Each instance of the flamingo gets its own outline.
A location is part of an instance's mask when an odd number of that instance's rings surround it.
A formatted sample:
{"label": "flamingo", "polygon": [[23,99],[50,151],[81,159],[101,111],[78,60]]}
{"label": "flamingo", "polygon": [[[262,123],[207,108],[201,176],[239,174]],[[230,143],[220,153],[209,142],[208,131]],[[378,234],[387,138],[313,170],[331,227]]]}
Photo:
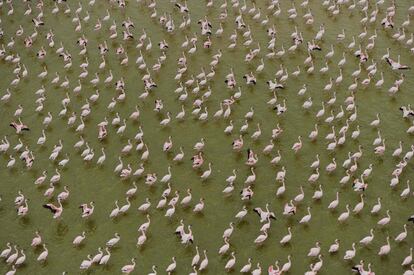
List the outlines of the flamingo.
{"label": "flamingo", "polygon": [[132,264],[130,264],[126,265],[121,268],[121,272],[124,274],[129,274],[134,271],[136,263],[134,258],[131,259]]}

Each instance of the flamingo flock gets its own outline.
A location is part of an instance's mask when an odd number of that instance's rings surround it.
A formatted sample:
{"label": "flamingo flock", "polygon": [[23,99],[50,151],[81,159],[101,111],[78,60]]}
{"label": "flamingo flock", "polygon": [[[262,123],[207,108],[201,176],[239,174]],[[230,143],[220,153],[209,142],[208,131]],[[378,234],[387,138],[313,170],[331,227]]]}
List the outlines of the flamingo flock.
{"label": "flamingo flock", "polygon": [[215,274],[238,273],[259,275],[306,274],[414,274],[413,247],[414,206],[411,175],[414,152],[414,111],[411,107],[412,65],[414,50],[413,3],[393,0],[302,0],[286,1],[218,0],[190,1],[182,0],[28,1],[0,0],[0,60],[4,77],[0,82],[0,103],[3,119],[0,144],[2,185],[0,192],[0,219],[2,223],[0,258],[5,275],[94,272],[105,274]]}

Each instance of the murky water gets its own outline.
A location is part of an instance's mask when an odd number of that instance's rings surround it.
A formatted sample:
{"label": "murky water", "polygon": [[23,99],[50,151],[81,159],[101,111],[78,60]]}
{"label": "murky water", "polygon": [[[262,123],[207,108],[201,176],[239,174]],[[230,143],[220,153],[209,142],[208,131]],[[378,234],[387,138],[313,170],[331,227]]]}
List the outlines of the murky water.
{"label": "murky water", "polygon": [[[305,256],[317,240],[321,243],[324,262],[321,274],[349,274],[351,266],[362,259],[371,263],[376,274],[403,274],[402,262],[414,240],[411,224],[407,240],[398,245],[392,240],[402,230],[408,216],[413,214],[413,199],[401,200],[399,195],[413,174],[410,163],[400,178],[400,183],[394,191],[389,186],[392,171],[399,160],[390,156],[402,139],[405,153],[413,141],[405,132],[412,122],[401,118],[399,107],[413,102],[412,89],[414,82],[412,71],[404,71],[405,81],[395,98],[388,96],[387,90],[399,76],[381,58],[390,46],[393,58],[400,54],[402,63],[412,65],[413,59],[407,47],[391,38],[395,30],[384,31],[379,24],[390,1],[380,6],[377,23],[367,25],[368,37],[377,29],[378,37],[370,55],[377,63],[378,71],[368,88],[359,88],[356,94],[358,113],[357,121],[351,124],[346,143],[333,153],[327,153],[325,136],[332,128],[323,121],[333,109],[337,114],[345,98],[349,96],[348,87],[354,81],[350,74],[358,68],[358,61],[346,47],[364,29],[359,22],[364,15],[359,8],[351,12],[343,8],[338,16],[331,16],[321,5],[321,1],[310,1],[309,6],[315,19],[313,26],[306,26],[302,17],[306,12],[297,0],[298,19],[288,20],[286,11],[293,1],[281,2],[282,14],[278,17],[268,16],[277,29],[276,50],[292,45],[290,36],[296,24],[306,41],[312,39],[323,22],[327,31],[321,43],[322,51],[313,53],[315,73],[307,75],[303,62],[307,55],[306,46],[302,45],[294,54],[287,53],[280,59],[266,59],[267,30],[247,14],[243,17],[252,30],[254,49],[259,41],[262,49],[259,57],[249,64],[243,62],[248,49],[242,46],[242,34],[239,32],[238,45],[234,50],[227,49],[230,34],[234,31],[236,12],[228,2],[228,20],[223,23],[224,33],[221,38],[212,37],[212,49],[203,49],[200,41],[195,55],[188,57],[189,68],[183,79],[200,73],[203,66],[208,71],[212,55],[221,49],[223,56],[210,83],[212,94],[206,102],[210,116],[207,122],[200,122],[191,115],[191,101],[202,95],[189,94],[189,100],[185,102],[186,118],[181,122],[173,119],[167,128],[158,126],[168,109],[174,117],[181,109],[181,104],[173,92],[178,85],[174,78],[177,68],[176,61],[183,51],[180,46],[186,37],[200,31],[196,21],[206,15],[213,23],[213,33],[218,26],[221,1],[215,1],[214,8],[206,9],[203,1],[189,1],[192,23],[191,28],[171,34],[166,33],[144,5],[131,0],[124,12],[108,5],[107,1],[97,1],[92,8],[83,0],[82,19],[89,9],[90,21],[82,24],[82,32],[76,34],[72,16],[63,14],[64,4],[57,15],[52,15],[53,4],[46,1],[44,11],[45,27],[39,28],[38,40],[27,50],[19,37],[10,53],[18,52],[30,75],[13,89],[11,101],[0,105],[1,116],[0,133],[7,136],[13,148],[19,138],[35,152],[36,160],[34,167],[27,171],[19,160],[13,169],[5,169],[10,154],[19,156],[12,150],[1,156],[0,169],[2,201],[0,205],[1,247],[8,241],[24,249],[27,255],[26,264],[18,269],[18,274],[59,274],[63,271],[73,274],[79,273],[79,265],[88,254],[94,255],[118,231],[122,240],[112,251],[108,266],[94,266],[86,272],[93,274],[116,274],[134,256],[137,260],[136,274],[147,274],[155,264],[162,275],[174,255],[177,259],[176,275],[191,272],[191,260],[195,252],[194,245],[184,247],[173,233],[180,220],[192,225],[196,246],[208,250],[209,264],[206,274],[225,274],[224,267],[230,256],[219,257],[217,252],[222,243],[221,234],[245,203],[250,212],[243,222],[237,223],[230,244],[237,257],[235,270],[239,270],[251,256],[254,264],[260,262],[264,272],[276,259],[283,264],[290,253],[293,264],[290,274],[303,274],[314,261]],[[152,189],[145,185],[143,178],[137,179],[138,191],[127,214],[112,220],[108,218],[116,199],[125,204],[124,195],[133,180],[123,181],[113,173],[121,150],[129,138],[133,139],[141,124],[145,133],[144,140],[150,149],[150,159],[145,165],[145,173],[156,172],[160,179],[182,145],[185,154],[184,163],[172,165],[172,190],[180,190],[182,199],[187,188],[192,188],[193,207],[202,196],[207,206],[201,215],[195,215],[190,208],[177,207],[175,215],[169,220],[155,207],[165,187],[159,182]],[[97,88],[101,92],[98,102],[91,105],[92,113],[87,119],[83,136],[95,151],[95,160],[90,164],[85,163],[73,146],[80,136],[65,125],[68,120],[57,117],[66,91],[50,83],[56,71],[70,80],[71,102],[67,111],[80,113],[80,108],[96,90],[89,82],[98,70],[101,81]],[[245,147],[261,153],[271,137],[271,131],[278,122],[284,131],[274,147],[282,153],[281,165],[274,166],[269,163],[276,151],[267,157],[260,153],[253,200],[247,204],[240,200],[239,193],[250,170],[245,164],[245,153],[233,153],[231,145],[251,106],[256,110],[245,139]],[[144,101],[137,97],[144,91],[141,79],[143,74],[134,63],[139,53],[134,42],[122,41],[120,23],[129,16],[137,26],[133,32],[138,38],[144,27],[153,43],[152,52],[143,54],[147,65],[152,67],[161,53],[156,44],[164,38],[169,44],[166,61],[159,72],[151,74],[158,86]],[[69,154],[70,162],[61,172],[62,178],[55,191],[57,195],[67,184],[71,193],[60,220],[53,220],[50,213],[41,206],[48,201],[42,196],[47,187],[37,187],[32,183],[46,169],[51,176],[58,165],[47,158],[60,138],[63,142],[63,153]],[[373,170],[365,196],[365,207],[359,215],[351,215],[347,223],[338,225],[337,218],[348,203],[353,208],[359,201],[359,195],[348,185],[340,188],[339,181],[346,173],[340,165],[347,157],[348,152],[356,152],[360,143],[365,152],[358,164],[357,176],[372,162]],[[234,93],[225,87],[224,77],[229,71],[233,68],[243,96],[233,105],[231,117],[235,126],[234,134],[227,137],[223,132],[229,121],[212,117],[222,101]],[[4,4],[1,10],[2,27],[6,31],[1,43],[7,44],[19,26],[23,26],[26,35],[33,32],[32,16],[22,16],[26,9],[24,3],[14,2],[14,16],[7,16],[8,5]],[[280,117],[266,103],[272,96],[265,82],[273,78],[281,63],[290,73],[285,89],[278,92],[278,101],[287,100],[288,112]],[[98,142],[96,125],[106,117],[111,121],[117,111],[121,118],[127,118],[137,104],[142,114],[138,122],[128,121],[124,136],[117,135],[115,126],[108,126],[109,134],[104,142]],[[191,169],[192,146],[203,137],[206,141],[205,154],[206,162],[212,162],[213,172],[207,182],[200,182],[200,173]],[[263,207],[268,202],[277,217],[262,248],[252,244],[262,226],[252,208]],[[80,72],[79,65],[84,61],[75,42],[83,32],[88,39],[89,76],[82,83],[81,95],[77,97],[71,94]],[[147,241],[142,248],[136,248],[138,226],[146,221],[146,214],[138,213],[137,208],[148,197],[151,201],[151,223]],[[312,201],[311,197],[316,187],[308,184],[306,179],[314,172],[309,167],[318,152],[321,157],[321,175],[319,181],[325,191],[321,202]],[[111,68],[116,81],[123,77],[126,83],[126,100],[117,104],[114,112],[108,112],[107,106],[116,94],[113,85],[105,85],[103,81],[109,73]],[[55,35],[56,49],[61,41],[73,57],[73,67],[67,71],[63,69],[64,61],[47,46],[45,36],[51,27]],[[388,147],[383,158],[374,155],[372,143],[378,132],[369,125],[376,113],[380,113],[381,121],[380,129]],[[332,95],[336,91],[337,100],[319,123],[319,139],[311,144],[307,138],[315,123],[315,114]],[[18,104],[24,105],[22,119],[32,130],[18,137],[8,125]],[[369,233],[370,228],[375,228],[375,239],[367,249],[357,245],[356,257],[350,263],[343,260],[344,252]],[[304,185],[305,199],[298,207],[298,215],[287,218],[282,214],[284,204],[299,193],[299,185]],[[31,249],[30,244],[36,230],[40,231],[50,253],[45,265],[35,261],[42,249]],[[29,216],[22,218],[17,217],[13,202],[19,189],[29,198]],[[342,56],[345,51],[346,64],[343,68],[344,81],[329,92],[322,91],[330,77],[336,78],[339,73],[337,65]],[[4,93],[12,79],[14,66],[1,60],[0,92]],[[265,58],[265,70],[257,75],[257,86],[246,86],[241,76],[260,65],[260,56]],[[36,145],[47,110],[54,115],[53,121],[46,130],[47,142],[42,148]],[[286,193],[277,199],[275,193],[280,184],[274,180],[282,165],[287,168]],[[182,16],[169,1],[157,1],[157,13],[171,12],[178,26]],[[413,1],[396,1],[396,27],[403,22]],[[225,198],[222,193],[232,169],[237,169],[238,174],[233,195]],[[107,39],[110,52],[106,57],[107,65],[103,71],[97,69],[101,60],[96,46]],[[36,114],[35,93],[43,84],[46,89],[44,111]],[[86,220],[80,217],[79,204],[94,201],[96,206],[93,216]],[[128,53],[129,66],[121,66],[114,50],[121,42]],[[329,62],[330,70],[325,76],[319,73],[332,43],[336,52]],[[389,256],[381,258],[376,253],[390,235],[392,251]],[[122,159],[136,169],[140,161],[140,155],[134,151]],[[105,15],[108,7],[112,20],[103,23],[101,32],[92,31],[97,20]],[[108,38],[108,30],[113,18],[117,22],[119,37],[113,41]],[[377,221],[384,216],[387,209],[391,210],[391,224],[383,228],[377,227]],[[170,134],[174,140],[173,153],[164,154],[161,147]],[[287,226],[292,226],[293,238],[289,245],[282,247],[278,242],[287,233]],[[304,136],[304,145],[299,154],[294,155],[291,148],[299,135]],[[330,212],[326,209],[338,190],[341,201],[336,211]],[[312,220],[307,227],[297,223],[311,205]],[[165,110],[159,116],[152,111],[156,98],[164,100]],[[329,255],[327,250],[336,238],[341,240],[340,253]],[[377,217],[368,213],[380,195],[383,205]],[[338,162],[338,169],[329,176],[324,170],[334,156]],[[107,159],[101,168],[95,164],[102,146],[106,149]],[[86,238],[81,247],[73,247],[72,240],[84,230]],[[44,64],[37,60],[36,53],[43,44],[48,51]],[[249,139],[259,122],[263,133],[258,142]],[[359,123],[362,135],[355,142],[349,136]],[[384,72],[385,84],[379,89],[374,86],[380,72]],[[45,63],[49,73],[43,82],[37,77]],[[310,95],[314,105],[306,112],[301,106]],[[336,42],[336,35],[346,28],[346,39],[341,43]],[[265,18],[267,1],[255,1]],[[305,82],[308,87],[307,95],[300,97],[296,94]],[[345,123],[345,118],[333,122],[338,131]],[[291,74],[299,65],[302,73],[296,78]],[[79,7],[77,2],[69,2],[72,12]],[[407,37],[414,30],[411,23],[406,29]],[[4,274],[10,268],[1,263],[1,269]],[[367,77],[367,72],[363,69],[359,81]],[[367,14],[375,8],[371,3]]]}

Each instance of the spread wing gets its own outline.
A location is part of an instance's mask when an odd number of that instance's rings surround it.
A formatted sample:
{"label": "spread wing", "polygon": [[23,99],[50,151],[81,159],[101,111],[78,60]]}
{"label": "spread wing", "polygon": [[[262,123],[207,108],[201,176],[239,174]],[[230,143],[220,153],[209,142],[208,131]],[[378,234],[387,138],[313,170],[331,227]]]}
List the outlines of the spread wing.
{"label": "spread wing", "polygon": [[53,214],[55,214],[57,210],[57,207],[54,205],[50,203],[46,204],[44,204],[43,207],[50,210]]}

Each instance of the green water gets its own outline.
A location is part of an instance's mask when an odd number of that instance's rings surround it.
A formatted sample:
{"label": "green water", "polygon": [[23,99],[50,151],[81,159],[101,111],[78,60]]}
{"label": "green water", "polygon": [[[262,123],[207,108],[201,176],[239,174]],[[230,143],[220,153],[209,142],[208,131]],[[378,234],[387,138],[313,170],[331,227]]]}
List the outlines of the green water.
{"label": "green water", "polygon": [[[290,36],[296,23],[306,42],[313,38],[322,23],[326,24],[326,32],[320,44],[324,51],[314,53],[315,74],[307,74],[303,62],[307,55],[305,45],[301,45],[295,53],[271,60],[265,58],[267,42],[266,28],[245,13],[244,20],[252,29],[255,49],[260,42],[262,50],[250,65],[243,61],[248,49],[242,46],[242,33],[239,33],[237,49],[227,49],[237,13],[228,2],[228,19],[223,23],[224,33],[221,38],[212,37],[212,49],[203,49],[200,35],[196,54],[188,56],[188,71],[183,77],[184,81],[201,72],[202,65],[208,70],[212,55],[222,48],[223,56],[216,68],[216,76],[209,83],[213,92],[206,102],[209,113],[208,122],[200,122],[191,115],[192,101],[201,95],[190,94],[185,104],[186,116],[182,122],[173,119],[167,128],[158,126],[168,110],[174,117],[182,108],[174,91],[178,85],[174,78],[177,68],[176,61],[183,51],[180,47],[185,38],[200,30],[196,22],[206,14],[213,23],[213,34],[218,26],[221,1],[215,1],[213,8],[206,9],[202,1],[190,1],[191,28],[171,34],[166,33],[156,20],[149,17],[152,12],[145,5],[130,1],[125,11],[112,7],[105,1],[97,1],[92,8],[84,0],[81,20],[89,9],[90,21],[82,24],[82,32],[76,33],[72,18],[79,3],[71,2],[72,15],[63,15],[64,5],[60,5],[60,13],[52,15],[53,4],[45,1],[44,16],[45,26],[38,29],[38,37],[31,48],[24,48],[23,38],[34,30],[31,20],[38,12],[32,4],[33,14],[24,17],[25,3],[14,2],[14,15],[7,17],[8,6],[5,2],[1,10],[2,28],[6,31],[1,43],[7,44],[20,24],[24,29],[24,36],[17,38],[13,49],[7,49],[7,54],[18,52],[29,73],[12,92],[11,101],[0,105],[1,116],[0,133],[12,142],[9,151],[1,156],[0,247],[4,249],[6,241],[16,244],[28,254],[25,264],[18,268],[18,274],[59,274],[65,270],[70,274],[80,273],[79,266],[89,253],[94,256],[117,231],[121,236],[121,241],[111,252],[109,264],[105,267],[94,265],[85,273],[98,274],[119,274],[122,266],[129,263],[132,256],[137,259],[135,274],[148,274],[152,265],[158,266],[159,274],[164,274],[174,255],[177,259],[176,274],[189,274],[195,245],[184,247],[173,233],[180,220],[192,225],[196,245],[208,251],[209,264],[205,274],[222,274],[230,253],[220,258],[217,251],[223,243],[221,236],[242,206],[247,205],[249,212],[244,221],[237,224],[230,240],[231,248],[236,254],[235,274],[251,256],[254,266],[260,261],[264,275],[268,266],[278,259],[283,265],[288,255],[292,255],[291,274],[303,274],[315,260],[305,256],[318,240],[321,244],[324,264],[320,274],[349,274],[351,266],[362,259],[371,263],[376,274],[402,274],[404,270],[400,265],[414,240],[411,223],[405,242],[397,244],[393,240],[402,230],[408,216],[413,214],[413,199],[400,200],[399,195],[412,175],[411,163],[406,168],[395,191],[389,187],[392,171],[399,160],[390,156],[400,140],[404,142],[403,157],[413,139],[405,132],[412,122],[402,119],[398,108],[411,102],[414,79],[411,71],[405,71],[405,82],[395,97],[388,97],[387,90],[399,76],[381,58],[387,47],[391,47],[391,57],[401,54],[402,64],[413,64],[408,48],[391,38],[394,32],[381,29],[380,22],[390,1],[381,6],[376,23],[368,25],[368,38],[377,27],[378,37],[370,56],[377,61],[378,72],[367,88],[359,88],[356,94],[358,117],[348,130],[346,143],[331,153],[326,152],[325,136],[332,128],[323,121],[332,108],[336,114],[348,93],[347,88],[353,81],[351,73],[358,68],[358,61],[346,47],[363,29],[359,21],[364,15],[358,8],[351,12],[342,7],[339,15],[333,18],[321,5],[321,1],[313,1],[309,4],[315,19],[314,27],[306,26],[302,17],[307,11],[297,4],[298,16],[295,21],[288,20],[286,11],[291,7],[290,1],[281,3],[282,12],[279,17],[268,16],[277,29],[276,51],[284,44],[286,49],[292,44]],[[122,181],[113,171],[118,162],[121,149],[138,132],[138,125],[144,129],[144,141],[150,149],[149,161],[145,162],[145,174],[156,172],[159,179],[167,172],[168,165],[172,166],[172,194],[178,189],[183,199],[187,187],[192,189],[193,199],[189,208],[178,206],[171,220],[164,217],[165,211],[155,209],[165,187],[159,181],[152,189],[145,185],[143,178]],[[89,82],[97,71],[101,80],[97,87],[100,91],[99,101],[91,106],[92,111],[85,123],[84,138],[95,151],[95,159],[88,165],[73,147],[80,135],[67,126],[67,118],[57,117],[66,91],[50,83],[56,71],[70,79],[68,115],[73,111],[80,113],[80,108],[95,90]],[[136,42],[122,42],[121,21],[130,16],[136,27],[133,33],[137,39],[145,28],[153,44],[151,53],[143,52],[146,63],[151,68],[161,53],[156,44],[164,38],[169,44],[166,61],[159,72],[150,72],[157,86],[144,101],[137,97],[144,91],[141,79],[143,74],[134,63],[139,53],[135,48]],[[71,195],[65,203],[62,218],[56,221],[42,205],[48,201],[43,195],[48,182],[41,188],[32,183],[46,169],[49,179],[58,165],[47,159],[60,138],[64,146],[58,161],[67,153],[71,160],[61,172],[62,179],[55,189],[55,197],[67,184]],[[372,162],[373,170],[365,196],[365,207],[359,215],[351,215],[346,224],[338,224],[337,219],[347,203],[353,208],[359,201],[359,195],[348,185],[340,188],[339,181],[346,173],[341,166],[349,151],[356,152],[360,143],[365,151],[358,164],[357,177]],[[247,203],[240,200],[239,193],[250,170],[244,163],[246,154],[233,152],[231,145],[251,106],[256,111],[245,136],[245,149],[250,148],[259,154],[253,200]],[[242,96],[232,107],[233,135],[227,136],[222,132],[229,122],[224,119],[212,119],[221,101],[233,95],[225,86],[223,77],[230,72],[230,67],[234,69],[238,83],[242,89]],[[279,102],[286,98],[288,111],[280,117],[266,103],[272,96],[265,82],[273,78],[281,63],[291,74],[299,64],[302,72],[297,78],[290,74],[285,88],[278,93]],[[106,116],[110,122],[117,111],[121,118],[128,118],[137,104],[141,114],[138,122],[128,121],[124,136],[117,135],[115,126],[108,125],[109,136],[102,142],[98,142],[96,125]],[[252,211],[254,207],[264,207],[268,201],[276,216],[264,245],[258,248],[253,242],[261,226],[257,215]],[[75,41],[83,33],[88,39],[89,76],[82,82],[81,96],[76,97],[72,92],[80,72],[79,65],[84,62]],[[36,159],[33,169],[27,170],[19,160],[13,169],[5,168],[10,155],[19,156],[12,148],[18,143],[18,138],[34,152]],[[200,180],[201,171],[192,170],[190,158],[196,153],[192,148],[202,137],[206,140],[203,171],[212,163],[213,173],[206,182]],[[108,219],[116,199],[125,204],[125,192],[131,187],[132,180],[137,182],[139,188],[128,213],[113,220]],[[136,210],[148,197],[151,201],[151,225],[147,233],[148,239],[142,248],[136,248],[138,226],[146,221],[146,215]],[[319,180],[325,195],[316,203],[311,198],[316,187],[308,184],[307,179],[313,172],[309,167],[318,152],[321,157],[321,175]],[[334,89],[337,93],[337,100],[320,122],[318,141],[311,143],[307,138],[315,123],[315,115],[323,102],[331,98]],[[382,158],[374,155],[372,143],[378,132],[369,125],[378,112],[381,117],[380,129],[388,150]],[[8,126],[19,103],[24,106],[22,119],[32,130],[19,136]],[[344,252],[369,233],[370,228],[375,228],[374,242],[366,248],[357,245],[356,257],[350,263],[343,260]],[[281,216],[284,204],[298,194],[300,185],[304,185],[305,197],[294,217]],[[114,82],[124,76],[126,84],[126,101],[117,103],[114,112],[108,112],[107,106],[115,95]],[[31,249],[30,244],[36,230],[40,231],[50,253],[45,264],[35,261],[42,249]],[[323,87],[339,73],[337,66],[345,50],[347,61],[343,69],[344,81],[330,92],[324,92]],[[24,219],[17,216],[13,202],[20,189],[29,200],[29,213]],[[260,57],[264,57],[265,67],[255,87],[247,86],[241,76],[260,65]],[[3,94],[14,77],[12,72],[15,66],[3,60],[1,66],[0,90]],[[277,122],[284,130],[271,154],[265,157],[261,152],[268,143]],[[169,1],[157,1],[158,17],[164,12],[172,12],[177,28],[183,17]],[[73,56],[73,67],[67,71],[63,68],[64,62],[54,52],[61,42]],[[280,184],[274,180],[282,165],[287,168],[286,193],[277,199],[275,193]],[[42,121],[49,110],[53,115],[53,121],[46,130],[47,142],[42,148],[36,144],[42,129]],[[395,23],[398,27],[406,18],[410,1],[397,1]],[[233,196],[227,197],[221,195],[232,169],[238,169]],[[106,39],[111,52],[106,55],[107,66],[103,71],[97,68],[101,61],[97,47]],[[95,201],[95,213],[88,219],[81,219],[78,205]],[[43,113],[36,113],[35,93],[43,84],[46,89]],[[329,62],[330,71],[323,76],[319,72],[331,44],[335,45],[335,54]],[[115,50],[121,43],[129,54],[129,66],[121,66]],[[131,154],[122,157],[124,164],[130,163],[135,170],[140,162],[140,154],[133,150]],[[381,259],[377,254],[388,234],[391,239],[391,253]],[[110,10],[112,20],[104,22],[101,32],[92,31],[97,20],[106,15],[106,8]],[[387,209],[391,210],[391,223],[382,229],[376,225]],[[292,226],[293,238],[289,245],[282,247],[278,242],[287,233],[287,226]],[[309,204],[313,217],[308,226],[298,225]],[[110,41],[108,31],[113,19],[118,23],[118,38]],[[205,198],[205,210],[197,216],[191,210],[201,197]],[[378,196],[382,197],[382,209],[376,217],[369,213]],[[340,204],[333,213],[326,210],[338,190],[340,194]],[[333,157],[338,160],[338,169],[329,176],[324,169]],[[51,27],[55,35],[55,49],[48,48],[45,35]],[[340,252],[330,256],[327,250],[336,238],[341,240]],[[163,144],[171,134],[174,142],[172,153],[161,152]],[[296,156],[291,149],[300,134],[304,139],[303,148]],[[74,248],[71,241],[84,230],[86,237],[81,247]],[[165,108],[159,116],[153,112],[155,99],[163,99]],[[180,165],[171,161],[182,145],[186,156]],[[108,156],[102,168],[95,164],[102,146]],[[36,53],[43,44],[48,51],[44,64],[38,61]],[[258,122],[262,126],[262,136],[257,142],[250,139]],[[269,164],[278,149],[282,154],[282,161],[277,167]],[[358,140],[351,140],[350,135],[358,123],[362,129]],[[309,95],[313,100],[313,107],[306,112],[301,106]],[[386,83],[378,90],[374,85],[383,71]],[[45,63],[48,69],[48,76],[42,81],[37,77]],[[296,96],[304,82],[309,86],[305,97]],[[114,80],[109,86],[103,83],[110,70],[114,73]],[[346,40],[338,44],[336,35],[346,28]],[[266,12],[265,1],[256,1],[257,6],[262,8],[262,21]],[[333,122],[337,131],[346,123],[344,118]],[[414,28],[411,23],[406,29],[407,39]],[[10,268],[2,261],[1,272],[5,273]],[[367,72],[363,69],[359,80],[366,78]],[[368,14],[375,8],[370,5]],[[247,1],[248,9],[253,6]]]}

